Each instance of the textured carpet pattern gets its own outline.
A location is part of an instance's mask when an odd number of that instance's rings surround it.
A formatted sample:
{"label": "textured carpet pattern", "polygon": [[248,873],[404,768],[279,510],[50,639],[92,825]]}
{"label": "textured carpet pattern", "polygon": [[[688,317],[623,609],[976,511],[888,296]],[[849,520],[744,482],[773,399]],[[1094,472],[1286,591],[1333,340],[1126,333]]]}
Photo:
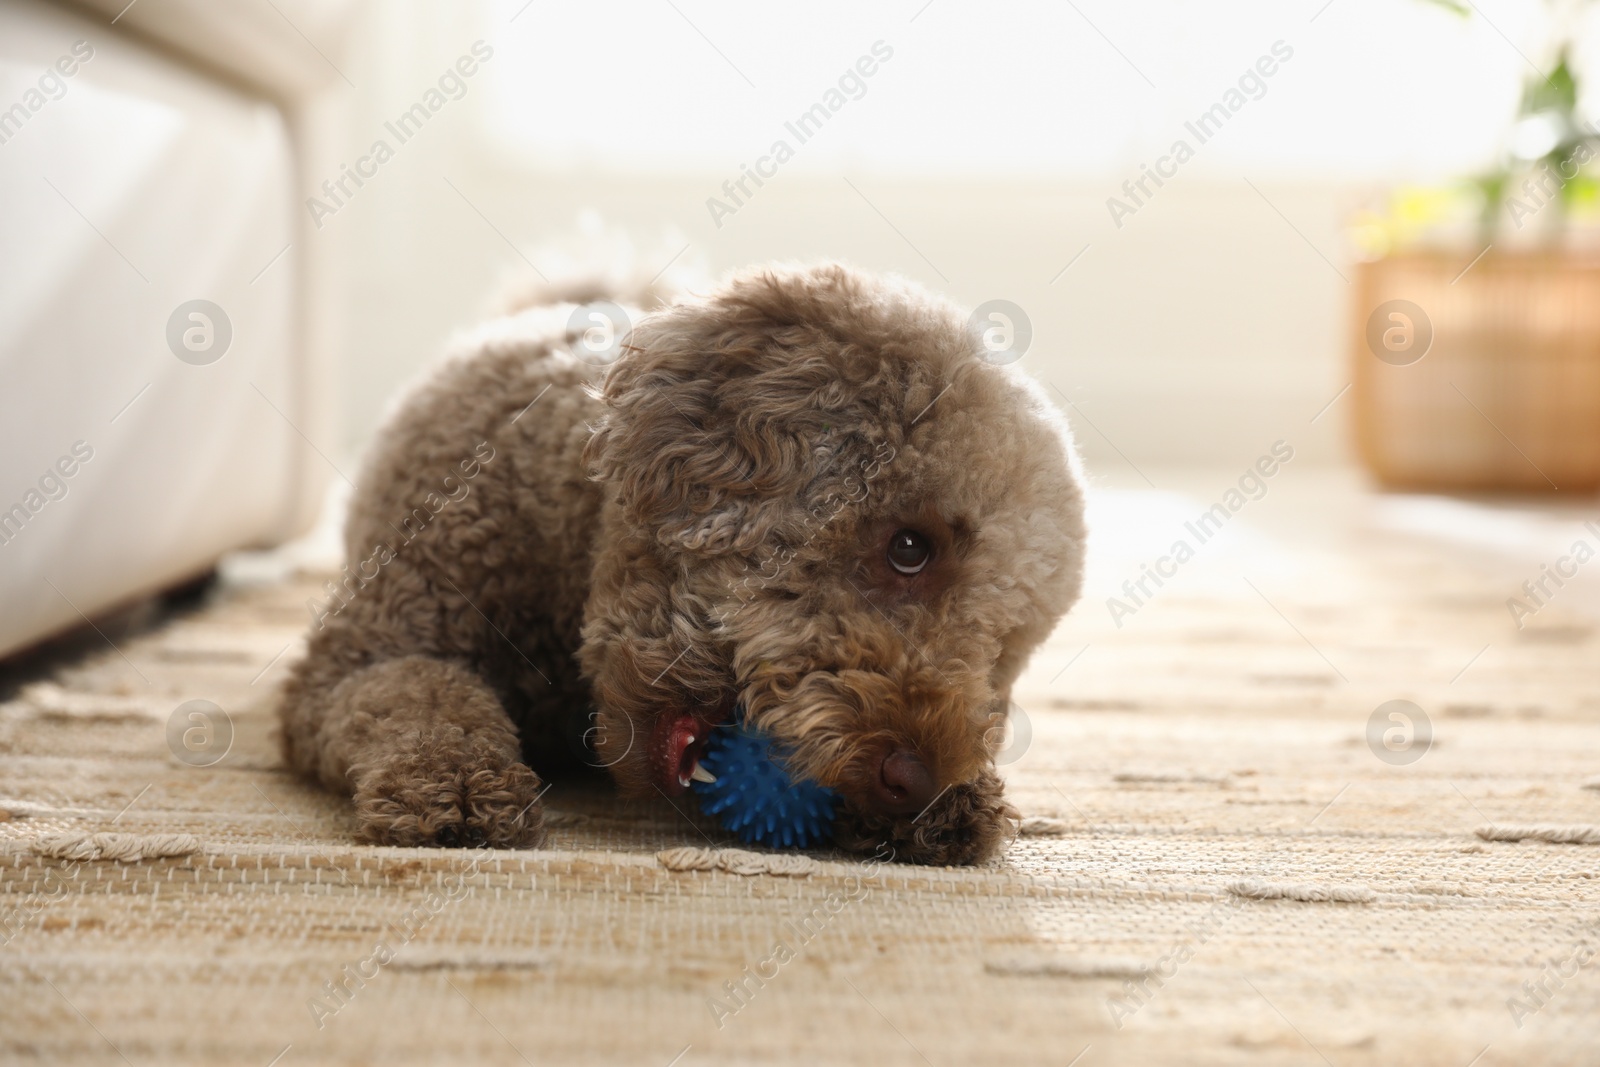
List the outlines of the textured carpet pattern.
{"label": "textured carpet pattern", "polygon": [[[1200,484],[1193,498],[1147,491],[1098,497],[1096,567],[1089,596],[1034,665],[1018,694],[1033,736],[1006,774],[1029,824],[997,865],[977,870],[918,869],[812,854],[813,863],[772,863],[669,805],[621,805],[600,788],[556,786],[549,847],[535,852],[456,852],[355,847],[344,807],[282,772],[271,733],[272,688],[296,652],[315,578],[225,585],[202,610],[26,682],[0,711],[0,1061],[23,1063],[677,1063],[1070,1063],[1591,1064],[1600,1059],[1600,875],[1600,635],[1586,616],[1553,602],[1517,631],[1503,603],[1541,560],[1516,568],[1389,526],[1359,494],[1281,490],[1117,627],[1105,603],[1213,493]],[[1380,760],[1367,738],[1369,715],[1389,699],[1414,700],[1432,719],[1432,747],[1411,764]],[[216,703],[233,727],[226,755],[207,767],[179,761],[185,728],[207,763],[223,725],[172,715],[193,699]]]}

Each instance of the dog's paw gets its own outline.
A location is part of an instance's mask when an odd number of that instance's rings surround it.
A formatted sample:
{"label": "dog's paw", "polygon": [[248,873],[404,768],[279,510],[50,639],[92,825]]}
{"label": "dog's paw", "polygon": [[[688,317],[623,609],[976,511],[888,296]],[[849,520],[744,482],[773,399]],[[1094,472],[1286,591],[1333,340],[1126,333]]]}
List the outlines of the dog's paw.
{"label": "dog's paw", "polygon": [[947,789],[920,815],[895,817],[866,811],[846,803],[835,822],[836,842],[853,853],[881,853],[887,845],[896,860],[929,865],[972,865],[988,860],[1013,835],[1020,816],[1003,797],[1003,781],[988,771],[972,782]]}
{"label": "dog's paw", "polygon": [[386,753],[382,760],[354,769],[354,802],[362,840],[377,844],[412,846],[517,848],[537,846],[544,838],[539,778],[531,768],[507,757],[498,749],[463,736],[458,735],[445,743],[421,741],[404,751]]}

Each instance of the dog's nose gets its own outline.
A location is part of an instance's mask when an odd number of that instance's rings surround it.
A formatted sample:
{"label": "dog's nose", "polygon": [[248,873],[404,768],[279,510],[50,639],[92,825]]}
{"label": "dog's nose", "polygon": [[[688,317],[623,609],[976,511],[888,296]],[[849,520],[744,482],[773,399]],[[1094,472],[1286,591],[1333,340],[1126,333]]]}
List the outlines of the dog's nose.
{"label": "dog's nose", "polygon": [[896,749],[887,754],[881,763],[876,788],[877,807],[885,813],[895,815],[919,814],[934,798],[936,790],[933,776],[917,754],[907,749]]}

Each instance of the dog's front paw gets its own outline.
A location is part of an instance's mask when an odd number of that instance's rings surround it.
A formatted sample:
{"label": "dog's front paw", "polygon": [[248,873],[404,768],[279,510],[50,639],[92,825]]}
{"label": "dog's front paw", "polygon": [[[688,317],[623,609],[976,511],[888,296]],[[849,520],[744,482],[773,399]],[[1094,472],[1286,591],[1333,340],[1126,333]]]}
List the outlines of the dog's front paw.
{"label": "dog's front paw", "polygon": [[352,772],[355,785],[353,797],[362,840],[385,845],[456,847],[532,847],[541,843],[544,837],[539,778],[530,767],[508,758],[494,745],[479,743],[455,730],[442,737],[419,738],[402,751],[388,750],[380,760],[359,765]]}
{"label": "dog's front paw", "polygon": [[852,852],[878,852],[887,844],[897,860],[930,865],[972,865],[990,859],[1013,834],[1020,815],[1004,800],[1002,780],[987,771],[973,782],[946,789],[926,810],[915,816],[890,816],[871,812],[846,803],[835,821],[835,834],[838,845]]}

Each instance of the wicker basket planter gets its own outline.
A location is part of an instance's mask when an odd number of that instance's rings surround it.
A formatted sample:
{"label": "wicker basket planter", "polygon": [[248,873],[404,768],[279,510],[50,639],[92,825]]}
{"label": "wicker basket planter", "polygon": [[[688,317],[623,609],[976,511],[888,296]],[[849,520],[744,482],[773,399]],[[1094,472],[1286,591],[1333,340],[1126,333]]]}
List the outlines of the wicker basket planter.
{"label": "wicker basket planter", "polygon": [[1592,491],[1600,487],[1600,259],[1556,253],[1490,253],[1464,272],[1465,259],[1440,253],[1411,253],[1386,257],[1357,267],[1351,352],[1355,430],[1359,456],[1381,484],[1390,488],[1446,490]]}

